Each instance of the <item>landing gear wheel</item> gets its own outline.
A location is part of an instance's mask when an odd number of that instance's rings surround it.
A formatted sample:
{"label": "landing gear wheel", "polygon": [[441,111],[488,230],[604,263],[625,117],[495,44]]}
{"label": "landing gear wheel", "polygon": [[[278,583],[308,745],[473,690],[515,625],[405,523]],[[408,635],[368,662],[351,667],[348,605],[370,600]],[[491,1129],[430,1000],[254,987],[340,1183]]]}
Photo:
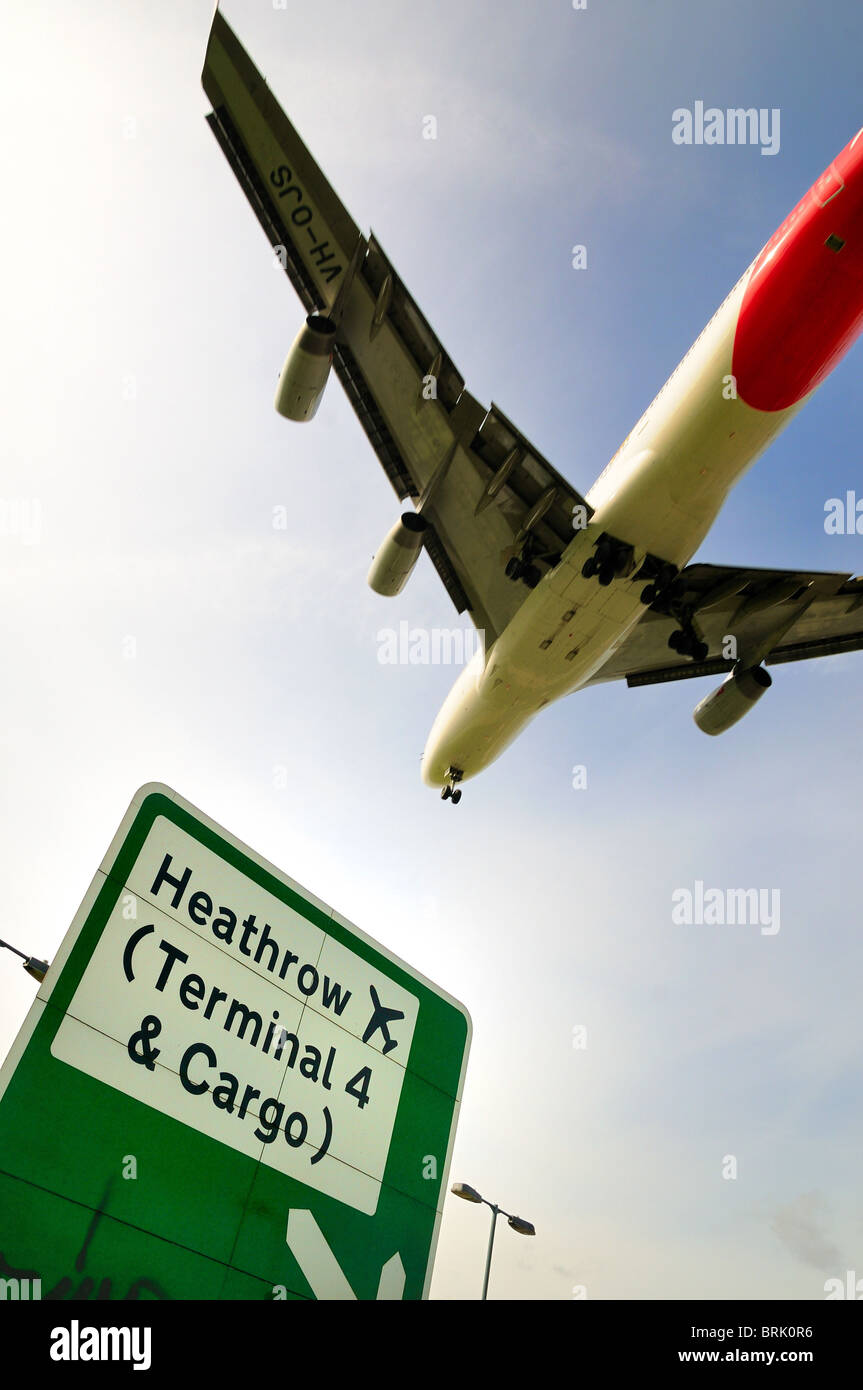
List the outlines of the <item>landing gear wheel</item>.
{"label": "landing gear wheel", "polygon": [[657,605],[660,611],[669,612],[673,606],[684,598],[686,590],[686,582],[675,565],[648,554],[634,578],[648,581],[640,596],[642,602],[648,605]]}
{"label": "landing gear wheel", "polygon": [[521,577],[526,585],[531,589],[535,588],[541,580],[541,572],[537,566],[532,564],[527,564],[523,569]]}
{"label": "landing gear wheel", "polygon": [[595,557],[597,569],[601,572],[603,568],[611,565],[613,568],[615,553],[614,548],[608,540],[601,540],[596,544]]}
{"label": "landing gear wheel", "polygon": [[668,638],[668,646],[679,655],[689,657],[696,663],[702,663],[707,659],[709,652],[708,644],[700,640],[693,628],[688,625],[681,629],[675,629]]}
{"label": "landing gear wheel", "polygon": [[458,804],[461,799],[462,792],[458,785],[464,775],[462,769],[451,766],[446,773],[447,781],[441,791],[441,800],[451,800],[453,804]]}
{"label": "landing gear wheel", "polygon": [[601,586],[608,587],[616,577],[627,577],[634,567],[634,553],[633,546],[604,532],[596,542],[594,551],[585,561],[581,570],[582,577],[589,579],[597,575]]}

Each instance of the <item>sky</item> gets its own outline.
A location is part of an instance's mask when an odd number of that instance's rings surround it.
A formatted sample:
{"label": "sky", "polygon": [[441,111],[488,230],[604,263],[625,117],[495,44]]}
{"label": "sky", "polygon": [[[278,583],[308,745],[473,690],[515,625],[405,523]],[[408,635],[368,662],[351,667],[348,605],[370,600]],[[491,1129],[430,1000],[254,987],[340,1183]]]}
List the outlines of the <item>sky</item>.
{"label": "sky", "polygon": [[[312,425],[292,427],[272,410],[274,384],[303,312],[208,128],[200,76],[212,11],[210,0],[30,0],[0,14],[3,332],[0,551],[5,668],[0,693],[3,937],[35,956],[53,957],[136,788],[161,780],[465,1004],[475,1029],[451,1174],[536,1226],[534,1239],[499,1230],[489,1292],[493,1299],[824,1298],[824,1281],[863,1267],[859,875],[860,654],[778,667],[768,697],[727,736],[705,739],[690,717],[710,683],[595,687],[550,706],[466,792],[457,811],[420,783],[419,757],[455,669],[379,663],[382,629],[462,625],[426,557],[398,599],[379,599],[364,584],[370,558],[396,518],[398,502],[335,378]],[[759,248],[861,124],[859,66],[863,13],[854,1],[586,1],[405,4],[227,0],[222,9],[357,223],[376,235],[478,399],[495,403],[585,493]],[[859,343],[730,497],[697,560],[858,573],[861,539],[824,531],[827,500],[862,487],[863,351]],[[448,1198],[430,1296],[471,1300],[481,1293],[488,1213]],[[780,110],[780,149],[675,144],[671,113],[696,103]],[[671,895],[696,884],[780,892],[781,927],[675,924]],[[0,954],[0,1056],[6,1055],[36,990],[9,953]],[[587,247],[587,268],[573,269],[572,246]],[[437,140],[421,138],[427,115],[437,117]]]}

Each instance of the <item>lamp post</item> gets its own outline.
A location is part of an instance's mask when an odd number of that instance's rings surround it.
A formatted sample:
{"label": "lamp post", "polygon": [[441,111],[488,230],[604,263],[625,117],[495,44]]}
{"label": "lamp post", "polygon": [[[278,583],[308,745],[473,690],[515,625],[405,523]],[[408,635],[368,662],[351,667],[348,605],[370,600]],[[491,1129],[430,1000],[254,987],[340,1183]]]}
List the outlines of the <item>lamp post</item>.
{"label": "lamp post", "polygon": [[486,1200],[469,1184],[457,1183],[451,1187],[452,1194],[474,1203],[483,1203],[491,1208],[492,1218],[482,1294],[482,1299],[486,1301],[496,1225],[498,1213],[506,1216],[510,1227],[518,1233],[531,1236],[535,1235],[535,1228],[531,1223],[517,1216],[510,1215],[497,1205]]}
{"label": "lamp post", "polygon": [[40,982],[43,980],[48,969],[48,963],[33,957],[28,957],[22,952],[7,942],[0,940],[0,948],[5,948],[10,950],[21,958],[23,962],[23,968],[32,976]]}

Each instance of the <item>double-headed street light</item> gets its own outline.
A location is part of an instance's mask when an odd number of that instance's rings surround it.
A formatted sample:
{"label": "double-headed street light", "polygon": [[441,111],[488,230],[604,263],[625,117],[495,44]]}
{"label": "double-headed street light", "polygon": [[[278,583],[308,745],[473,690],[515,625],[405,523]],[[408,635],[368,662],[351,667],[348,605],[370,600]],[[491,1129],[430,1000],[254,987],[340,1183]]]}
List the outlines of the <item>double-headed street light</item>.
{"label": "double-headed street light", "polygon": [[510,1227],[520,1234],[531,1236],[535,1235],[535,1228],[531,1223],[517,1216],[510,1215],[496,1205],[486,1200],[470,1185],[463,1183],[455,1183],[451,1189],[453,1194],[473,1203],[483,1203],[491,1208],[492,1218],[482,1296],[483,1301],[487,1298],[487,1294],[497,1215],[502,1214],[506,1216]]}

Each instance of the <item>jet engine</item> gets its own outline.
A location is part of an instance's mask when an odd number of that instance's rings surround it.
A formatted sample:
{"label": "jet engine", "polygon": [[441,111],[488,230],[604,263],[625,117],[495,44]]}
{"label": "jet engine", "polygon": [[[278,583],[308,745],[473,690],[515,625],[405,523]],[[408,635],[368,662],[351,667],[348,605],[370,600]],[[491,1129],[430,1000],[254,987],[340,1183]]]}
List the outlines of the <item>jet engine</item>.
{"label": "jet engine", "polygon": [[411,574],[419,557],[428,523],[422,515],[414,512],[404,513],[388,534],[375,555],[367,577],[367,582],[374,592],[387,597],[395,596],[400,593]]}
{"label": "jet engine", "polygon": [[331,369],[336,330],[334,320],[322,315],[309,315],[291,347],[281,373],[275,398],[275,409],[285,418],[299,422],[308,421],[315,415]]}
{"label": "jet engine", "polygon": [[769,673],[761,666],[740,669],[735,667],[721,684],[698,704],[693,713],[694,720],[699,729],[709,735],[720,735],[737,722],[750,710],[772,683]]}

